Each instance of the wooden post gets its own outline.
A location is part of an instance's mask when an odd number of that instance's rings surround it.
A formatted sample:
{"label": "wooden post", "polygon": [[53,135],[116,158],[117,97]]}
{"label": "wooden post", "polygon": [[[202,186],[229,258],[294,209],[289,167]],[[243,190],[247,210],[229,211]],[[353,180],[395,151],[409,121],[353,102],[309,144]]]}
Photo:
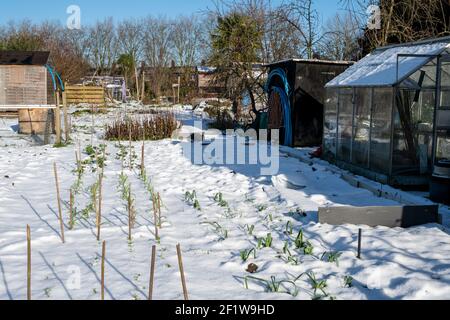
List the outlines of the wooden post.
{"label": "wooden post", "polygon": [[156,246],[154,245],[152,246],[151,265],[150,276],[149,291],[148,300],[153,300],[153,296],[154,278],[155,271],[156,257]]}
{"label": "wooden post", "polygon": [[55,119],[56,140],[56,144],[60,144],[61,142],[61,120],[60,103],[60,99],[59,90],[57,90],[56,92],[55,90],[56,100]]}
{"label": "wooden post", "polygon": [[173,86],[172,85],[173,93],[173,104],[176,104],[175,87]]}
{"label": "wooden post", "polygon": [[62,217],[62,210],[61,206],[60,193],[58,177],[57,170],[56,161],[54,164],[54,172],[55,180],[57,195],[58,208],[59,214],[59,218],[61,234],[61,239],[63,243],[65,243],[64,230],[64,225]]}
{"label": "wooden post", "polygon": [[176,248],[177,248],[177,251],[179,266],[181,277],[182,284],[184,297],[185,300],[189,300],[188,293],[187,289],[185,276],[184,272],[184,268],[182,258],[181,247],[179,243]]}
{"label": "wooden post", "polygon": [[101,299],[102,301],[105,300],[105,265],[106,247],[106,241],[103,241],[102,247],[102,251],[101,270]]}
{"label": "wooden post", "polygon": [[32,272],[31,265],[31,233],[29,225],[27,225],[27,232],[26,230],[27,236],[27,300],[31,300],[31,270]]}
{"label": "wooden post", "polygon": [[70,193],[69,208],[70,212],[69,213],[69,222],[70,230],[73,230],[74,226],[74,218],[73,214],[74,206],[74,197],[72,189],[70,189]]}
{"label": "wooden post", "polygon": [[135,71],[136,85],[137,100],[139,100],[140,96],[140,90],[139,81],[139,77],[137,67],[135,67]]}
{"label": "wooden post", "polygon": [[144,101],[145,97],[145,71],[143,71],[142,76],[142,87],[141,98],[142,96],[141,100]]}
{"label": "wooden post", "polygon": [[102,212],[102,193],[103,173],[103,168],[101,174],[100,172],[99,181],[99,192],[98,207],[97,222],[97,241],[100,241],[101,236],[101,232]]}
{"label": "wooden post", "polygon": [[141,177],[144,178],[145,170],[145,142],[143,142],[141,153]]}
{"label": "wooden post", "polygon": [[178,104],[180,104],[180,92],[181,82],[181,78],[182,77],[178,76]]}
{"label": "wooden post", "polygon": [[68,115],[67,100],[66,93],[64,90],[62,93],[63,106],[64,122],[65,140],[66,143],[69,143],[70,139],[70,133],[71,129],[69,125]]}
{"label": "wooden post", "polygon": [[92,103],[91,108],[91,145],[93,145],[93,135],[95,131],[94,127],[95,127],[94,110],[94,106]]}

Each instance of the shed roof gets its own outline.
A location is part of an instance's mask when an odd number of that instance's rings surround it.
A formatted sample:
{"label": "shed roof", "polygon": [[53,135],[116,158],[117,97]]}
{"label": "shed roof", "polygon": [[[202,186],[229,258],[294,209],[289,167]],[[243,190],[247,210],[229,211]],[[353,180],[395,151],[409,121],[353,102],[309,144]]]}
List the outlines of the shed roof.
{"label": "shed roof", "polygon": [[0,65],[37,65],[44,66],[48,61],[50,53],[45,51],[0,51]]}
{"label": "shed roof", "polygon": [[348,61],[333,61],[329,60],[311,59],[298,59],[292,58],[294,59],[288,59],[262,65],[265,67],[268,67],[281,64],[292,62],[298,63],[319,64],[343,65],[350,65],[354,64],[354,62]]}
{"label": "shed roof", "polygon": [[325,87],[364,87],[387,86],[393,86],[400,82],[425,65],[437,56],[441,54],[450,47],[450,38],[446,38],[434,39],[427,41],[390,46],[377,49],[328,83]]}

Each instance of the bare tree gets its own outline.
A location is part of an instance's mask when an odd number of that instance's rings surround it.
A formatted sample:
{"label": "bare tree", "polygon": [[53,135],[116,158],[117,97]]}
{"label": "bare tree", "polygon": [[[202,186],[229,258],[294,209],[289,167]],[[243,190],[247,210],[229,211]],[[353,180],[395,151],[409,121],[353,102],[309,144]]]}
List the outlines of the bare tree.
{"label": "bare tree", "polygon": [[169,67],[173,58],[171,50],[171,43],[173,31],[173,25],[169,19],[162,17],[157,18],[149,16],[145,19],[144,23],[145,27],[144,29],[143,52],[146,61],[151,69],[151,89],[156,96],[160,96],[164,88],[170,87],[170,77],[167,73],[167,67]]}
{"label": "bare tree", "polygon": [[314,9],[314,0],[304,0],[300,1],[296,0],[290,0],[287,2],[282,4],[279,8],[279,12],[280,18],[287,22],[290,26],[296,30],[302,41],[305,49],[300,54],[305,55],[308,59],[312,59],[314,56],[314,48],[321,40],[323,36],[320,33],[320,28],[319,15],[318,11]]}
{"label": "bare tree", "polygon": [[194,66],[200,59],[200,48],[202,40],[202,26],[197,16],[193,15],[192,16],[186,17],[181,16],[174,20],[173,25],[174,23],[171,40],[177,65],[182,66]]}
{"label": "bare tree", "polygon": [[92,65],[95,67],[98,74],[109,73],[118,56],[118,44],[115,26],[111,17],[101,22],[98,22],[88,30],[89,59]]}
{"label": "bare tree", "polygon": [[[361,30],[365,30],[364,39],[364,48],[366,52],[370,51],[377,47],[393,43],[401,43],[415,41],[423,39],[442,36],[450,34],[450,3],[446,0],[341,0],[341,5],[348,10],[356,23],[360,26]],[[372,29],[367,27],[369,13],[367,8],[371,5],[376,5],[380,7],[381,25],[381,29]]]}
{"label": "bare tree", "polygon": [[349,13],[342,14],[337,14],[326,23],[324,30],[324,36],[318,47],[321,55],[323,58],[331,60],[339,60],[343,61],[358,60],[360,57],[360,50],[358,40],[361,35],[361,32]]}

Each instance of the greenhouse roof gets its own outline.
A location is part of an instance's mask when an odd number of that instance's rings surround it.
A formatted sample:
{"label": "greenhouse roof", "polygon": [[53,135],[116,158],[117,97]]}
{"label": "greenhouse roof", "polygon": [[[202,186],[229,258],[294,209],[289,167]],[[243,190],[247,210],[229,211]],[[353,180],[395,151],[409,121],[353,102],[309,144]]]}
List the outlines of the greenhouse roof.
{"label": "greenhouse roof", "polygon": [[[325,87],[364,87],[387,86],[394,86],[431,61],[435,56],[443,53],[446,49],[450,48],[450,38],[442,38],[426,41],[379,48],[349,68],[343,73],[328,83]],[[414,56],[401,56],[403,55],[416,55]],[[397,58],[398,60],[398,69],[397,66]]]}

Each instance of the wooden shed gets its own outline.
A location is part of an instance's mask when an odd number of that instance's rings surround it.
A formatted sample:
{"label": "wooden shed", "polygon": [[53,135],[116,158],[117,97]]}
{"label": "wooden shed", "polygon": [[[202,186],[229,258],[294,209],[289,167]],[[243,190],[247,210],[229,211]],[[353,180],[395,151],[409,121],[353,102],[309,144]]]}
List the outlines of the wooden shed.
{"label": "wooden shed", "polygon": [[45,124],[50,110],[44,107],[54,103],[54,99],[52,79],[49,73],[46,65],[49,57],[49,52],[11,51],[0,51],[0,110],[18,111],[19,121],[20,133],[29,134],[35,133],[38,134],[44,133],[45,129]]}
{"label": "wooden shed", "polygon": [[322,144],[324,106],[326,93],[325,85],[352,65],[352,62],[296,59],[291,59],[264,65],[268,68],[269,76],[266,85],[266,90],[269,96],[268,121],[268,129],[280,129],[280,144],[298,147],[307,147],[318,146]]}

